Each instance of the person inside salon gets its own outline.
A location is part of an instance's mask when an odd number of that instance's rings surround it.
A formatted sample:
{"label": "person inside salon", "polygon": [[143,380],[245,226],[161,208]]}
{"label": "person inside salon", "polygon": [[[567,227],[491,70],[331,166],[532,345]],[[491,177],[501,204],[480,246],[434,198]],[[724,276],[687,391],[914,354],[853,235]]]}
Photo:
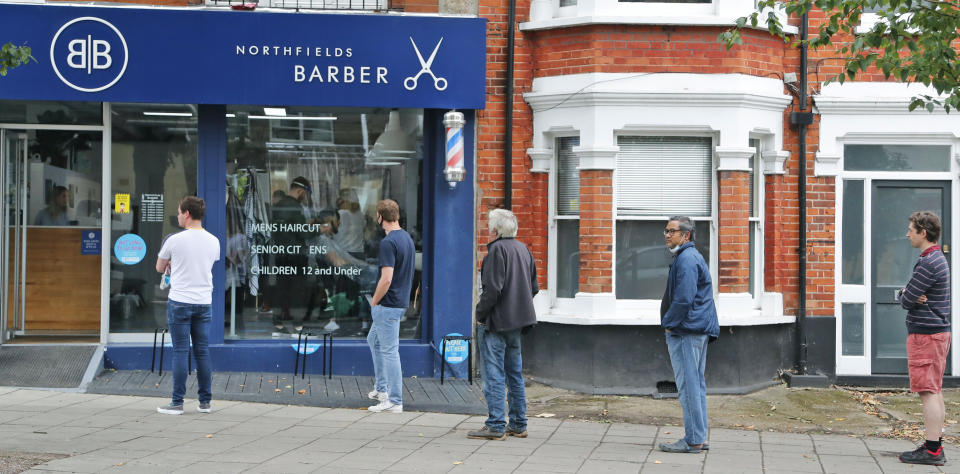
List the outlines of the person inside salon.
{"label": "person inside salon", "polygon": [[34,221],[34,225],[43,226],[68,226],[72,224],[67,217],[67,207],[69,200],[69,192],[67,188],[63,186],[55,186],[51,192],[48,201],[48,205],[37,214]]}

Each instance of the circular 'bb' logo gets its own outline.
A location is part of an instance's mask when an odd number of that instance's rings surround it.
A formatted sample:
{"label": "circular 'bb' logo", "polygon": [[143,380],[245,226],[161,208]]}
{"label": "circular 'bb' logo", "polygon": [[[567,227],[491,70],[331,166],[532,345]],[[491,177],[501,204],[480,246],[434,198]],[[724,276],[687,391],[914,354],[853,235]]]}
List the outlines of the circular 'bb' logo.
{"label": "circular 'bb' logo", "polygon": [[105,20],[94,17],[80,17],[67,22],[56,33],[51,44],[50,57],[55,73],[67,86],[82,92],[96,92],[104,90],[116,84],[125,72],[129,57],[127,45],[123,36],[115,26]]}

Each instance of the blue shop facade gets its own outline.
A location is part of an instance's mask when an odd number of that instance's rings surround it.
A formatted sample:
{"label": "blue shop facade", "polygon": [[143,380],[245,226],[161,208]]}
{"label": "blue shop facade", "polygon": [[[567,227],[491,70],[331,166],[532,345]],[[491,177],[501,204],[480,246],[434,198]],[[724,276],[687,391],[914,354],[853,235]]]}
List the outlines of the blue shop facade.
{"label": "blue shop facade", "polygon": [[[401,224],[414,238],[417,250],[415,281],[401,326],[400,353],[405,376],[440,374],[440,343],[447,334],[471,334],[475,267],[474,225],[475,111],[485,106],[485,21],[477,18],[388,14],[351,14],[89,6],[0,4],[0,42],[31,46],[34,60],[0,78],[0,194],[5,197],[0,247],[3,253],[0,345],[37,336],[87,338],[105,346],[104,367],[120,369],[150,369],[156,333],[166,327],[166,292],[154,267],[162,240],[177,229],[177,204],[183,196],[197,194],[208,203],[203,226],[220,239],[222,254],[214,269],[212,357],[216,371],[290,371],[294,366],[300,332],[311,333],[308,372],[321,372],[319,344],[324,333],[333,337],[333,374],[370,375],[374,371],[365,337],[370,321],[370,298],[376,285],[378,243],[384,236],[376,221],[376,202],[389,197],[401,206]],[[452,183],[447,181],[444,114],[462,112],[465,180]],[[464,357],[453,356],[454,370],[465,376]]]}

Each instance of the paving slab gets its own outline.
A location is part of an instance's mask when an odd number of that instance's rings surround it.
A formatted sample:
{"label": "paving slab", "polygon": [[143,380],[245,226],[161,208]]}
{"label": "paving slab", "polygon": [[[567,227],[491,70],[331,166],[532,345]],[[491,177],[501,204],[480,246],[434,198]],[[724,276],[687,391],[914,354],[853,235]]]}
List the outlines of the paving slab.
{"label": "paving slab", "polygon": [[[32,472],[193,472],[207,474],[219,472],[388,472],[425,474],[454,472],[582,473],[758,473],[762,472],[861,473],[960,473],[960,462],[941,468],[900,464],[895,455],[914,446],[912,441],[838,435],[816,435],[716,429],[710,431],[711,451],[695,454],[664,453],[655,448],[658,441],[672,441],[683,436],[683,427],[594,422],[563,419],[530,419],[528,439],[510,437],[504,441],[467,439],[466,432],[482,426],[485,416],[407,410],[401,414],[375,414],[364,409],[237,401],[215,401],[213,414],[186,413],[181,416],[159,415],[154,409],[167,398],[73,393],[37,393],[29,389],[0,389],[0,414],[13,412],[26,405],[47,410],[26,411],[16,424],[0,424],[0,450],[67,454],[65,458],[35,466]],[[420,383],[421,396],[456,398],[446,392],[427,391]],[[960,460],[960,449],[947,445],[947,457]]]}

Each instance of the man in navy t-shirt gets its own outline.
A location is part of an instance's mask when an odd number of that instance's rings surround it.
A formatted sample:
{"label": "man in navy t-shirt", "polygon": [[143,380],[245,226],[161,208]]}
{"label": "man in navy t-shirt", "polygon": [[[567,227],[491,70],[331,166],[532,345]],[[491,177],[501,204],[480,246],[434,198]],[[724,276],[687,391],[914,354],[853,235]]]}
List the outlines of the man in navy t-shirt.
{"label": "man in navy t-shirt", "polygon": [[412,238],[399,224],[399,206],[395,201],[387,199],[377,203],[378,224],[386,231],[386,236],[379,244],[379,280],[371,302],[372,326],[367,338],[371,350],[376,380],[374,390],[368,394],[370,398],[380,401],[377,405],[370,407],[368,411],[402,413],[402,373],[399,355],[399,332],[400,320],[409,304],[414,271],[415,248]]}

